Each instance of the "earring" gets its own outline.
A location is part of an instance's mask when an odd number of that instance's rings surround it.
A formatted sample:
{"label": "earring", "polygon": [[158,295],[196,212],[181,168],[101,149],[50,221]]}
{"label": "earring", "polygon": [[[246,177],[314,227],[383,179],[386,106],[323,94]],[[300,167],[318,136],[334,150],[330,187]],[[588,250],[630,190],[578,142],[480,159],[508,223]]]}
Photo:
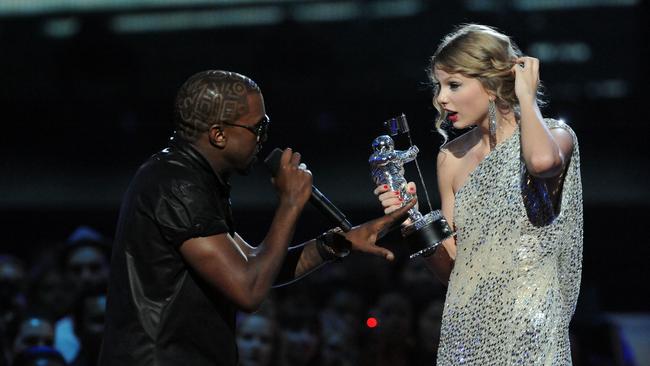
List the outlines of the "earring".
{"label": "earring", "polygon": [[497,121],[496,106],[494,101],[490,100],[488,107],[489,128],[490,140],[490,145],[493,149],[496,145],[496,139]]}

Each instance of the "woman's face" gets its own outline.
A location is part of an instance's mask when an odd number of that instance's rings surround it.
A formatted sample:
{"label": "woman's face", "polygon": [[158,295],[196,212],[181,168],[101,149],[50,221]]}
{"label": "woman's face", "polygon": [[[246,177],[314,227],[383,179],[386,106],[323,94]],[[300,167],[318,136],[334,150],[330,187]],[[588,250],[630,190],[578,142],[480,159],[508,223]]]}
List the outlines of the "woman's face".
{"label": "woman's face", "polygon": [[238,330],[237,343],[240,354],[240,365],[245,366],[264,366],[270,364],[273,350],[274,332],[273,325],[270,320],[264,317],[255,315],[251,315],[244,319]]}
{"label": "woman's face", "polygon": [[487,108],[490,100],[490,96],[478,79],[466,77],[460,74],[454,73],[448,73],[435,67],[434,72],[434,76],[439,84],[438,94],[435,98],[438,103],[444,110],[447,114],[447,119],[453,123],[454,128],[461,129],[477,125],[487,125]]}

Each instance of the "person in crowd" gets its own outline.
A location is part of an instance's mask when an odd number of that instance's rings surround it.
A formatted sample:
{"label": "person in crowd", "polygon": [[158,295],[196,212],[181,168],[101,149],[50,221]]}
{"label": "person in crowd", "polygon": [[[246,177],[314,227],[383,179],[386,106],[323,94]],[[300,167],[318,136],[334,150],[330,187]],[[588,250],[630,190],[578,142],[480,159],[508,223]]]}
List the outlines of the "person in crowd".
{"label": "person in crowd", "polygon": [[80,226],[70,235],[65,244],[60,255],[60,262],[64,272],[65,281],[74,287],[75,295],[89,289],[91,290],[106,284],[108,280],[110,251],[110,241],[96,230],[87,226]]}
{"label": "person in crowd", "polygon": [[[355,366],[359,365],[359,358],[360,353],[358,336],[359,332],[354,328],[356,324],[354,325],[344,321],[334,321],[334,325],[326,326],[326,324],[321,318],[322,339],[320,349],[320,366]],[[330,321],[335,320],[330,317]]]}
{"label": "person in crowd", "polygon": [[61,248],[59,243],[46,243],[42,249],[32,258],[32,262],[29,274],[29,280],[27,294],[27,311],[46,315],[49,319],[58,320],[66,316],[74,299],[74,291],[70,291],[72,284],[66,283],[60,266],[57,260],[57,250]]}
{"label": "person in crowd", "polygon": [[309,298],[304,295],[286,297],[281,303],[279,316],[281,327],[281,344],[279,357],[281,366],[318,366],[321,356],[319,351],[322,338],[322,333],[321,324],[318,315],[318,309],[314,303]]}
{"label": "person in crowd", "polygon": [[22,351],[16,356],[12,366],[66,366],[68,365],[61,354],[55,349],[49,346],[32,346]]}
{"label": "person in crowd", "polygon": [[239,363],[242,366],[278,366],[279,338],[279,330],[277,322],[272,316],[257,312],[246,316],[238,322],[236,340],[240,356]]}
{"label": "person in crowd", "polygon": [[54,334],[53,325],[50,320],[38,315],[26,315],[18,324],[17,330],[15,335],[13,338],[13,347],[12,351],[13,355],[17,355],[31,347],[38,346],[43,346],[52,347],[54,342]]}
{"label": "person in crowd", "polygon": [[25,265],[20,259],[12,255],[0,254],[0,311],[3,317],[10,316],[11,313],[25,306],[25,295],[24,293],[27,282],[27,277]]}
{"label": "person in crowd", "polygon": [[74,330],[76,336],[80,341],[80,349],[73,362],[70,363],[71,366],[95,366],[97,363],[104,331],[106,308],[106,287],[101,285],[93,289],[87,289],[82,292],[75,303],[73,312]]}
{"label": "person in crowd", "polygon": [[26,269],[23,261],[12,255],[4,254],[0,254],[0,365],[7,362],[11,355],[12,341],[11,334],[15,334],[20,321],[25,309],[26,304],[24,292],[26,285]]}
{"label": "person in crowd", "polygon": [[[108,280],[110,247],[108,239],[96,230],[87,226],[80,226],[72,232],[60,250],[59,261],[63,276],[64,283],[71,288],[67,295],[72,298],[67,303],[72,305],[83,292],[106,286]],[[77,358],[81,344],[75,333],[75,328],[73,310],[69,309],[64,317],[57,321],[55,327],[55,348],[60,351],[68,363],[72,363]]]}

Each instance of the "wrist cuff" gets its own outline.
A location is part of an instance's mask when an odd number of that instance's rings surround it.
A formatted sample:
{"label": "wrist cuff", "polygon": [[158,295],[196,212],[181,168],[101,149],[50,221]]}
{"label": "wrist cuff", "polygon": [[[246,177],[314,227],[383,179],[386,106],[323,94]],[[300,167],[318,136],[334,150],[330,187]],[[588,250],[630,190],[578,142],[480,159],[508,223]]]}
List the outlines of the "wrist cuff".
{"label": "wrist cuff", "polygon": [[345,245],[335,245],[335,241],[339,235],[341,231],[339,228],[334,228],[320,235],[316,239],[316,247],[320,255],[323,260],[328,261],[340,259],[346,257],[350,252],[349,246]]}

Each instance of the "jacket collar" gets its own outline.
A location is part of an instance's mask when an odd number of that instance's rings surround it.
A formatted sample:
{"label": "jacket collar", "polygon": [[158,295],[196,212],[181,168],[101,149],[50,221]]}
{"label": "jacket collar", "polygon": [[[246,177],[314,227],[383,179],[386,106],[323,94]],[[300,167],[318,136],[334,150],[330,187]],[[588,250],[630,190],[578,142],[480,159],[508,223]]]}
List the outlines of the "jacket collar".
{"label": "jacket collar", "polygon": [[174,133],[174,134],[170,139],[170,146],[180,151],[186,155],[203,170],[214,177],[218,184],[220,186],[226,189],[226,193],[230,191],[230,186],[229,182],[214,171],[207,160],[191,143]]}

